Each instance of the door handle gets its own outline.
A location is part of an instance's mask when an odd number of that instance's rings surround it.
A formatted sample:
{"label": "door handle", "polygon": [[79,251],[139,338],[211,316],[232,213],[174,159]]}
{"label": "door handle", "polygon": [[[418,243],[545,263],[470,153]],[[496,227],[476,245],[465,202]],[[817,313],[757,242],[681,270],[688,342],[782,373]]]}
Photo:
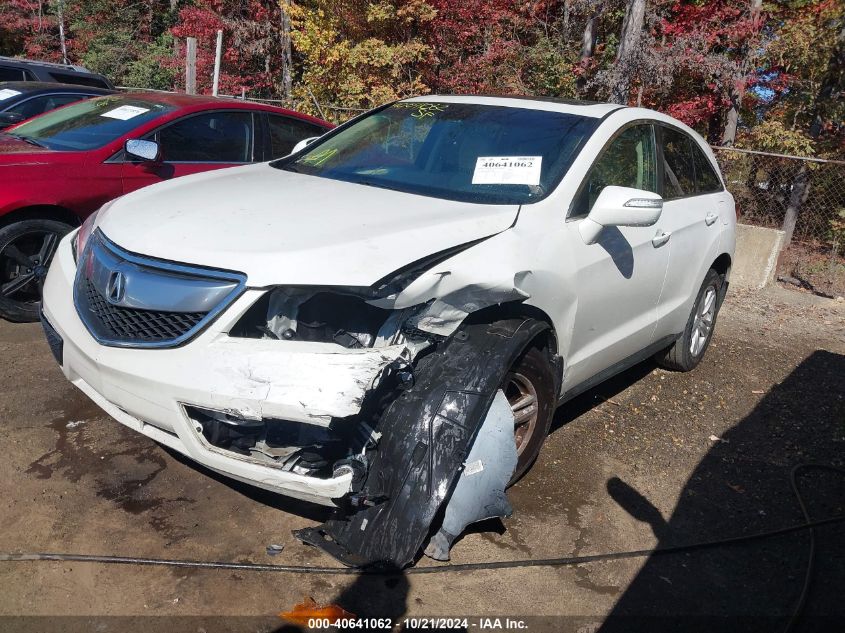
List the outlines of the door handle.
{"label": "door handle", "polygon": [[671,236],[671,232],[664,231],[661,229],[659,229],[653,238],[652,243],[654,247],[659,247],[668,242]]}
{"label": "door handle", "polygon": [[715,223],[719,217],[718,213],[710,212],[705,216],[705,222],[707,226],[709,226]]}

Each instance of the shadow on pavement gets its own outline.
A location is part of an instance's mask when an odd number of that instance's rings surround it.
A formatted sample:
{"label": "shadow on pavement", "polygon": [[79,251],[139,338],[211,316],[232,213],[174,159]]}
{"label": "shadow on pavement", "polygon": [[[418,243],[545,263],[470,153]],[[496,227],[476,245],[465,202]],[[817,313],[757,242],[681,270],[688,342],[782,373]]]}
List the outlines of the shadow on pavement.
{"label": "shadow on pavement", "polygon": [[[397,626],[407,612],[407,603],[410,587],[408,577],[400,568],[384,568],[384,574],[359,575],[352,584],[331,601],[331,605],[339,606],[347,613],[345,617],[355,619],[358,625],[352,624],[339,630],[388,631],[392,629],[401,631],[405,628]],[[272,633],[295,633],[310,630],[290,623],[285,623]]]}
{"label": "shadow on pavement", "polygon": [[[790,486],[790,471],[799,464],[816,463],[842,467],[845,456],[845,356],[818,350],[805,359],[784,381],[774,387],[749,415],[722,436],[690,475],[668,522],[646,497],[619,478],[611,478],[606,485],[610,497],[635,518],[649,525],[659,540],[659,548],[760,532],[805,522]],[[803,588],[809,555],[809,532],[805,531],[770,538],[678,554],[652,555],[621,597],[600,630],[604,633],[640,631],[782,631],[789,623]],[[839,631],[845,619],[845,530],[840,522],[816,528],[816,553],[808,599],[793,631]],[[802,475],[798,483],[811,517],[816,520],[845,513],[845,478],[840,473],[812,471]]]}

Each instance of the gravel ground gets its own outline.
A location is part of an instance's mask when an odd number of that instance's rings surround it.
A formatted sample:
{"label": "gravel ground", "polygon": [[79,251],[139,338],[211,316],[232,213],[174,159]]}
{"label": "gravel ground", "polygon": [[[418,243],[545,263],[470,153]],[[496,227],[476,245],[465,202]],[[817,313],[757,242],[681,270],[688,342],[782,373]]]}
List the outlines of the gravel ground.
{"label": "gravel ground", "polygon": [[[576,556],[686,544],[768,530],[803,521],[788,479],[794,465],[815,462],[843,467],[845,440],[845,304],[775,287],[761,293],[730,291],[705,361],[689,375],[665,372],[646,362],[578,398],[558,412],[553,431],[536,466],[508,492],[515,510],[514,517],[477,526],[454,546],[453,563]],[[470,629],[485,630],[480,617],[528,618],[529,630],[778,630],[792,611],[802,589],[808,556],[807,531],[722,547],[568,566],[403,575],[394,578],[125,566],[74,562],[0,562],[0,630],[79,630],[294,631],[276,616],[308,596],[322,604],[335,603],[360,617],[471,616]],[[243,486],[206,472],[113,422],[62,377],[37,326],[0,323],[0,417],[10,450],[0,464],[0,552],[56,552],[305,565],[335,565],[320,552],[297,543],[289,531],[320,522],[324,511]],[[845,542],[841,522],[818,529],[811,590],[797,630],[834,630],[845,616]],[[812,470],[799,479],[813,518],[845,513],[845,476]],[[285,546],[277,557],[266,554],[269,543]]]}

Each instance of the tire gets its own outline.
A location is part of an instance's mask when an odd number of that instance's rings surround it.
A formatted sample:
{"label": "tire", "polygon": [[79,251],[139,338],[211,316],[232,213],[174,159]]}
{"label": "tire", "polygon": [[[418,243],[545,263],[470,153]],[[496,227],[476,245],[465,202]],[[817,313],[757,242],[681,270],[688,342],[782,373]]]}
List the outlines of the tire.
{"label": "tire", "polygon": [[547,436],[555,410],[556,398],[555,381],[553,371],[547,355],[543,350],[533,346],[528,348],[514,364],[506,375],[502,388],[512,406],[515,418],[515,436],[518,458],[516,469],[508,485],[512,485],[524,475],[534,463]]}
{"label": "tire", "polygon": [[689,318],[684,331],[675,343],[655,356],[655,360],[661,367],[672,370],[685,372],[690,371],[696,367],[702,359],[709,345],[715,326],[720,304],[720,292],[723,281],[721,276],[711,268],[707,273],[698,293]]}
{"label": "tire", "polygon": [[62,222],[44,219],[32,219],[15,222],[0,228],[0,317],[16,322],[30,322],[39,320],[42,287],[48,268],[59,242],[73,227]]}

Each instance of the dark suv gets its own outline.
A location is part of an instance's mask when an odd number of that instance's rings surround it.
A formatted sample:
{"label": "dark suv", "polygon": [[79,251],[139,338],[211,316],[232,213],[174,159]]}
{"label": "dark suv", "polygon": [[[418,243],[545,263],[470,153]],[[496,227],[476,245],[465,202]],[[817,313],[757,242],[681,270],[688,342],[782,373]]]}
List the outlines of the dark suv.
{"label": "dark suv", "polygon": [[81,66],[37,61],[0,56],[0,81],[31,81],[54,82],[110,89],[115,87],[105,76],[89,71]]}

